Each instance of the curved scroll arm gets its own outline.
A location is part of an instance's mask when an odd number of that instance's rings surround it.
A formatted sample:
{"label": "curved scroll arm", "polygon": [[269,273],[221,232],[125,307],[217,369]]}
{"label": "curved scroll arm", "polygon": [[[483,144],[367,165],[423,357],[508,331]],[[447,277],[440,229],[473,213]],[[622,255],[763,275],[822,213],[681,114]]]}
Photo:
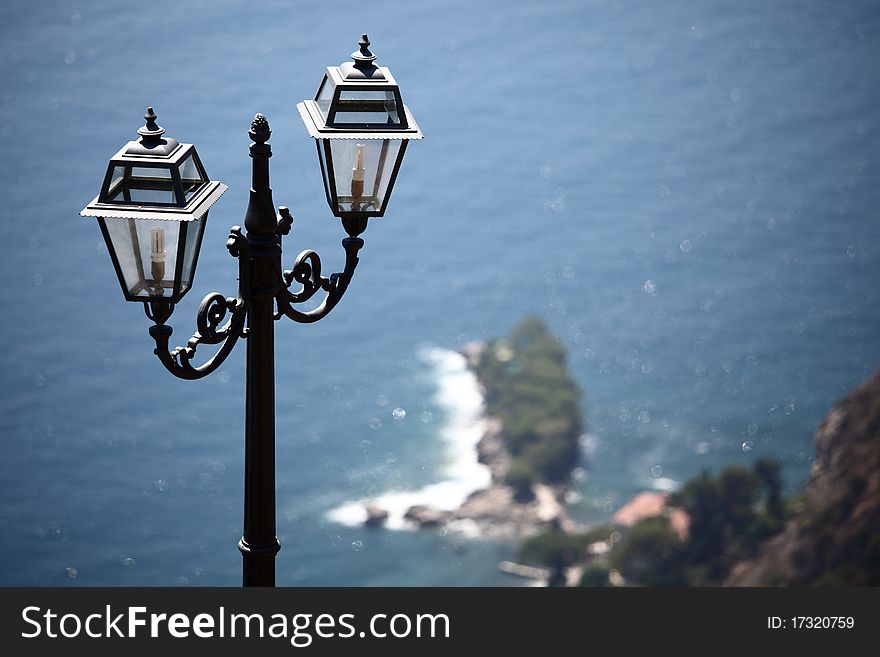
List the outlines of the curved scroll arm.
{"label": "curved scroll arm", "polygon": [[[292,270],[287,270],[282,273],[282,284],[276,297],[278,311],[275,316],[276,321],[283,315],[299,323],[313,323],[323,318],[335,307],[346,291],[359,261],[357,254],[364,244],[363,240],[357,237],[347,237],[341,241],[347,255],[343,272],[332,274],[329,278],[321,276],[321,260],[316,252],[309,250],[301,252],[297,258]],[[303,303],[315,295],[320,290],[327,292],[324,301],[316,308],[310,311],[298,311],[291,304]],[[297,292],[291,292],[289,288],[295,280],[302,288]]]}
{"label": "curved scroll arm", "polygon": [[[226,246],[232,256],[239,259],[239,290],[236,298],[224,298],[220,293],[210,293],[201,302],[197,315],[197,330],[188,341],[185,347],[179,346],[169,350],[169,341],[173,329],[165,324],[173,310],[173,304],[158,302],[145,302],[146,315],[157,324],[148,330],[156,343],[155,353],[167,370],[179,378],[190,380],[200,379],[215,371],[226,359],[240,337],[246,337],[244,326],[247,313],[247,293],[250,275],[250,258],[249,245],[238,226],[232,228]],[[200,366],[194,366],[191,362],[199,345],[204,344],[214,345],[222,343],[221,347],[210,359]],[[227,313],[231,313],[227,322],[221,327]]]}

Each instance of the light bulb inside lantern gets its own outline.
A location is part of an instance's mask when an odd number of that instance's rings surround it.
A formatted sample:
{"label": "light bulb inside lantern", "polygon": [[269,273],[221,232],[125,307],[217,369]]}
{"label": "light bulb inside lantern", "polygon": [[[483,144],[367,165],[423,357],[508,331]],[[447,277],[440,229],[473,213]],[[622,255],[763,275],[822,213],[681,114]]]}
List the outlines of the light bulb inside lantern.
{"label": "light bulb inside lantern", "polygon": [[355,166],[352,171],[351,194],[354,199],[359,199],[363,196],[365,171],[364,166],[364,144],[356,144],[356,161]]}
{"label": "light bulb inside lantern", "polygon": [[151,229],[151,271],[156,287],[159,287],[165,275],[165,258],[166,254],[165,250],[164,229],[160,227]]}

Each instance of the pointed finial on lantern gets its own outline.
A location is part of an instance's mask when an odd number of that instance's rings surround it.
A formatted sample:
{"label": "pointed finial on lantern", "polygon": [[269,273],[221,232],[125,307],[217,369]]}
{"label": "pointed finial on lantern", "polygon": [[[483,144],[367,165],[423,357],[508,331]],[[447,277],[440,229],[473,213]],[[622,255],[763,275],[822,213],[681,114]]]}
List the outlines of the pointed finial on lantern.
{"label": "pointed finial on lantern", "polygon": [[368,69],[374,67],[373,63],[376,59],[378,57],[369,50],[370,41],[369,40],[367,34],[363,34],[358,44],[361,48],[353,52],[351,56],[354,61],[354,66],[360,69]]}
{"label": "pointed finial on lantern", "polygon": [[157,117],[152,107],[148,107],[144,117],[146,124],[137,131],[141,138],[142,143],[147,144],[153,144],[157,143],[166,130],[160,126],[156,122]]}
{"label": "pointed finial on lantern", "polygon": [[136,130],[141,139],[129,142],[125,154],[131,155],[168,156],[179,147],[179,143],[173,138],[163,137],[166,130],[156,123],[157,117],[152,107],[148,107],[144,115],[145,125]]}
{"label": "pointed finial on lantern", "polygon": [[383,73],[374,63],[377,58],[377,56],[369,50],[370,42],[368,36],[364,33],[358,43],[359,49],[350,54],[353,61],[343,63],[339,68],[344,78],[349,80],[356,79],[385,80]]}

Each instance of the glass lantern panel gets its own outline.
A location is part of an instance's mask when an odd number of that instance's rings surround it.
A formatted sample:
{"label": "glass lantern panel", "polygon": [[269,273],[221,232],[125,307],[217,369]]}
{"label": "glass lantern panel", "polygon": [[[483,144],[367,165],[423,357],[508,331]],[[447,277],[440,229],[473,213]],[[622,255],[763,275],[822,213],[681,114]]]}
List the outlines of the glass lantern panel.
{"label": "glass lantern panel", "polygon": [[389,182],[398,158],[402,140],[398,139],[374,140],[330,139],[333,176],[333,186],[337,199],[337,209],[342,212],[381,212],[387,195]]}
{"label": "glass lantern panel", "polygon": [[198,253],[200,247],[201,239],[207,217],[207,212],[194,221],[186,222],[186,234],[184,242],[183,265],[181,276],[181,295],[191,287],[194,277]]}
{"label": "glass lantern panel", "polygon": [[121,166],[114,166],[113,170],[108,188],[108,197],[112,198],[120,192],[120,186],[124,178],[124,174],[125,168]]}
{"label": "glass lantern panel", "polygon": [[325,142],[328,140],[317,140],[316,143],[322,177],[324,185],[325,193],[328,203],[332,205],[330,198],[330,188],[328,182],[330,179],[328,173],[327,165],[325,157]]}
{"label": "glass lantern panel", "polygon": [[183,189],[185,201],[188,202],[192,197],[207,181],[200,171],[195,162],[194,157],[191,153],[183,162],[179,168]]}
{"label": "glass lantern panel", "polygon": [[178,238],[180,222],[163,220],[151,220],[107,218],[104,219],[111,242],[110,246],[118,263],[126,292],[129,296],[147,299],[151,297],[170,297],[173,293],[178,250]]}
{"label": "glass lantern panel", "polygon": [[[116,203],[141,203],[167,205],[177,205],[177,200],[174,192],[170,168],[148,167],[125,167],[115,166],[111,184],[108,189],[107,202]],[[117,181],[117,173],[119,169],[124,169],[122,179]]]}
{"label": "glass lantern panel", "polygon": [[335,89],[335,84],[325,75],[316,98],[316,103],[325,121],[326,121]]}
{"label": "glass lantern panel", "polygon": [[390,90],[342,90],[336,108],[336,112],[333,119],[333,124],[400,125],[400,117],[394,93]]}

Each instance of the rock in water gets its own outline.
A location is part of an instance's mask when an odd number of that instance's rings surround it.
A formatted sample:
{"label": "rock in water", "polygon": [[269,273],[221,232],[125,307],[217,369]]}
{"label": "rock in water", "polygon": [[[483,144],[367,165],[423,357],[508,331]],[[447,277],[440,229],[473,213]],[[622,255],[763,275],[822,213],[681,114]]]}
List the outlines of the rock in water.
{"label": "rock in water", "polygon": [[364,523],[366,527],[377,527],[383,525],[387,519],[389,514],[387,510],[381,508],[373,504],[369,504],[366,509],[367,517]]}
{"label": "rock in water", "polygon": [[450,512],[436,509],[421,505],[414,505],[405,513],[404,518],[412,521],[418,524],[422,528],[438,527],[444,525],[451,517]]}

